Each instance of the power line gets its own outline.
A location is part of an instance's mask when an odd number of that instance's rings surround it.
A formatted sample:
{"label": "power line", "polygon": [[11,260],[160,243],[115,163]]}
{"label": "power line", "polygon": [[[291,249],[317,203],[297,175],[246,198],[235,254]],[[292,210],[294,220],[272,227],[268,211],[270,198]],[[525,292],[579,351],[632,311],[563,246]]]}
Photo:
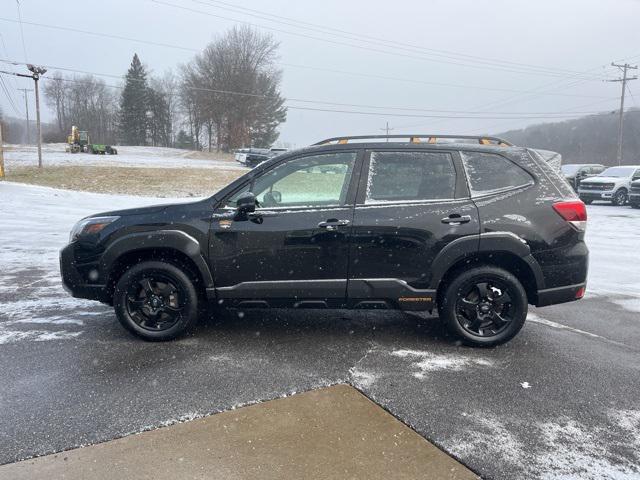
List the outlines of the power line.
{"label": "power line", "polygon": [[21,13],[20,5],[20,1],[16,0],[19,28],[20,26],[20,31],[22,46],[24,57],[25,62],[27,62],[27,54],[25,42],[24,37],[23,23]]}
{"label": "power line", "polygon": [[[160,0],[149,0],[154,3],[192,12],[198,14],[231,21],[248,25],[260,29],[267,30],[319,41],[327,43],[380,53],[395,56],[439,63],[463,66],[472,68],[502,71],[521,74],[528,74],[557,77],[564,77],[579,78],[573,75],[561,74],[550,72],[540,72],[528,70],[509,68],[492,67],[485,65],[474,65],[466,63],[443,60],[408,54],[406,54],[339,41],[319,37],[297,32],[293,32],[255,23],[215,14],[209,12],[167,2]],[[590,78],[588,80],[599,80],[602,78]]]}
{"label": "power line", "polygon": [[345,38],[403,50],[411,52],[424,53],[445,58],[456,59],[466,59],[488,65],[523,67],[529,69],[541,70],[547,72],[553,71],[558,73],[580,75],[584,75],[580,72],[571,70],[491,58],[438,49],[429,48],[421,46],[349,31],[283,16],[245,7],[227,2],[216,0],[191,0],[195,3],[223,10],[230,11],[280,24],[311,30],[330,35],[334,35]]}
{"label": "power line", "polygon": [[[309,103],[323,105],[343,107],[349,107],[373,109],[424,112],[477,115],[488,114],[496,114],[508,116],[515,115],[546,115],[549,117],[565,114],[562,112],[506,112],[484,111],[445,110],[410,107],[388,106],[335,102],[311,99],[299,98],[292,97],[286,98],[287,102]],[[188,90],[259,98],[270,98],[270,96],[260,94],[227,90],[202,87],[184,86]],[[92,75],[109,77],[121,79],[124,76],[116,75],[104,74],[82,70],[67,69],[64,70],[78,72]],[[64,78],[60,78],[61,81],[81,83],[81,80]],[[581,114],[585,115],[599,113],[597,112],[588,111],[586,112],[574,112],[577,114]],[[122,90],[122,86],[105,84],[105,86]],[[61,69],[61,68],[49,65],[42,66],[52,69]],[[48,77],[44,80],[55,81],[55,77]],[[0,71],[0,73],[12,73],[10,72]]]}
{"label": "power line", "polygon": [[[353,72],[313,66],[279,62],[278,65],[302,69],[306,69],[371,78],[405,82],[454,88],[468,89],[470,88],[488,91],[497,91],[519,93],[524,93],[519,90],[493,87],[488,87],[460,84],[456,84],[440,82],[434,82],[405,78],[363,73],[364,72]],[[165,48],[169,48],[198,53],[200,50],[193,48],[172,44],[131,37],[84,30],[76,28],[32,22],[22,22],[28,25],[88,35],[146,44]],[[559,96],[593,98],[598,98],[597,96],[570,94],[557,94],[549,93],[550,96]],[[16,20],[0,17],[0,21],[13,22]]]}
{"label": "power line", "polygon": [[9,103],[9,104],[13,110],[18,116],[22,116],[21,113],[16,106],[5,83],[3,78],[1,76],[0,79],[0,88],[5,94]]}

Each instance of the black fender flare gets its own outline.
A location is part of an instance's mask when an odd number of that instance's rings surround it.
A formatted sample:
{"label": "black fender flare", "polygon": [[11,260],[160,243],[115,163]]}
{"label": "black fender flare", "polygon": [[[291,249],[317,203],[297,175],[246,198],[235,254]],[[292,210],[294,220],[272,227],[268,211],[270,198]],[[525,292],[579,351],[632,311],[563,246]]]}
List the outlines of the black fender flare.
{"label": "black fender flare", "polygon": [[451,266],[466,258],[479,253],[494,253],[503,252],[515,255],[523,260],[533,272],[536,290],[544,289],[544,278],[541,268],[536,259],[532,256],[529,245],[521,238],[510,232],[488,232],[475,235],[464,236],[455,240],[447,245],[441,250],[432,263],[430,284],[430,288],[437,289],[442,279]]}
{"label": "black fender flare", "polygon": [[191,259],[197,267],[206,287],[213,287],[214,283],[212,275],[208,265],[202,254],[201,244],[196,239],[182,230],[160,230],[156,231],[132,233],[119,238],[107,247],[100,260],[100,270],[105,276],[109,275],[117,259],[124,255],[135,251],[158,248],[177,250]]}

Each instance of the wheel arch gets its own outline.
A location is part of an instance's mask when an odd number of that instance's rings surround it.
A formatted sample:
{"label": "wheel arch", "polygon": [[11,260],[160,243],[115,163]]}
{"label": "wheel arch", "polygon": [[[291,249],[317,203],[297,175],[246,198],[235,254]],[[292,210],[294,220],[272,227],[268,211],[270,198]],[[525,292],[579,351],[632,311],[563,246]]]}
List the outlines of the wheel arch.
{"label": "wheel arch", "polygon": [[205,292],[206,288],[213,287],[213,278],[206,261],[201,254],[200,244],[196,239],[181,231],[159,231],[151,233],[147,232],[128,235],[117,240],[105,250],[101,260],[101,271],[105,279],[105,284],[110,297],[112,296],[115,286],[120,277],[132,266],[141,262],[151,260],[165,261],[185,270],[192,278],[197,289]]}
{"label": "wheel arch", "polygon": [[430,287],[436,290],[436,299],[438,299],[451,278],[457,275],[460,271],[482,265],[490,265],[505,269],[517,277],[525,289],[529,303],[533,304],[537,303],[538,291],[544,289],[544,278],[539,264],[531,254],[529,246],[513,233],[507,232],[493,232],[467,237],[463,237],[447,245],[436,258],[433,264]]}

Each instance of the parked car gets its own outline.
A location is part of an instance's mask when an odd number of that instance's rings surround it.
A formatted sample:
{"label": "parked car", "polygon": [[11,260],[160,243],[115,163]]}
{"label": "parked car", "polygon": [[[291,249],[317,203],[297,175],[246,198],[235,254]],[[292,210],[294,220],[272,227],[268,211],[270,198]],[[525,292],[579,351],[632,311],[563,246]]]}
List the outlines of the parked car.
{"label": "parked car", "polygon": [[475,137],[475,143],[439,143],[432,135],[427,143],[392,135],[332,139],[267,160],[211,197],[195,202],[106,212],[82,219],[72,230],[69,243],[60,253],[62,281],[74,297],[100,300],[113,305],[120,323],[129,331],[147,340],[168,340],[192,329],[204,304],[242,309],[255,307],[400,309],[410,311],[436,311],[453,334],[472,346],[489,346],[507,342],[522,329],[530,303],[539,307],[581,299],[586,289],[588,250],[584,240],[587,210],[561,174],[533,149],[511,146],[501,139]]}
{"label": "parked car", "polygon": [[631,183],[629,194],[629,203],[632,208],[640,208],[640,180],[636,180]]}
{"label": "parked car", "polygon": [[246,149],[240,149],[236,151],[235,160],[244,165],[252,168],[265,161],[287,151],[287,149],[279,148],[273,148],[269,149],[263,148],[248,148]]}
{"label": "parked car", "polygon": [[561,170],[566,179],[576,192],[580,183],[585,178],[598,175],[603,172],[606,168],[605,166],[598,164],[566,164],[561,166]]}
{"label": "parked car", "polygon": [[585,204],[589,204],[596,200],[604,200],[609,201],[614,205],[623,205],[627,203],[632,180],[640,179],[640,165],[633,165],[627,166],[610,167],[603,171],[600,175],[581,181],[578,189],[579,197]]}

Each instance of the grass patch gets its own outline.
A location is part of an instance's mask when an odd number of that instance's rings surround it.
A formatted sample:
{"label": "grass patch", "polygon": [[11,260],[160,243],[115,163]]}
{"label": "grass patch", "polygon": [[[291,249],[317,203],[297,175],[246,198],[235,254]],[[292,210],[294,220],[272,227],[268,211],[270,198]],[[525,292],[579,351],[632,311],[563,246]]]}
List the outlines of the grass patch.
{"label": "grass patch", "polygon": [[243,171],[189,168],[185,169],[167,168],[129,168],[101,166],[51,166],[40,169],[36,167],[14,167],[6,172],[6,180],[16,182],[64,189],[103,193],[136,195],[162,197],[179,197],[211,195],[241,175]]}

